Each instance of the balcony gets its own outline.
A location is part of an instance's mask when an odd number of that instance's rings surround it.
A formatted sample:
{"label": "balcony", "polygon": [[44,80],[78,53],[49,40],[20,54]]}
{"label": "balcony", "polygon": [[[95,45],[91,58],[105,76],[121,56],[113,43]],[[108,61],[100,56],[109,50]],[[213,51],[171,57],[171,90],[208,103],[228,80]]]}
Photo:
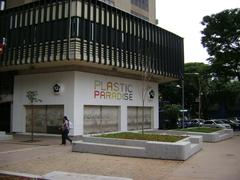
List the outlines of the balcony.
{"label": "balcony", "polygon": [[132,74],[136,79],[141,72],[148,72],[154,75],[156,81],[165,78],[171,80],[180,78],[183,71],[184,58],[183,51],[183,39],[178,36],[144,20],[101,2],[96,0],[54,0],[50,2],[45,0],[28,4],[0,12],[0,37],[6,41],[5,44],[4,52],[0,57],[0,71],[24,70],[40,68],[45,69],[51,67],[57,67],[89,71],[93,70],[103,74],[108,71],[116,71],[120,74]]}

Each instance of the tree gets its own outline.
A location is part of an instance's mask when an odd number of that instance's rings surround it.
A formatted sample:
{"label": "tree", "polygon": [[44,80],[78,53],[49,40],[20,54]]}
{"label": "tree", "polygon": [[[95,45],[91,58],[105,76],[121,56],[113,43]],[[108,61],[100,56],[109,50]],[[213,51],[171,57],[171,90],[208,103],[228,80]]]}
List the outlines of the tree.
{"label": "tree", "polygon": [[177,128],[177,122],[179,115],[180,110],[180,106],[175,104],[168,104],[170,105],[165,105],[163,108],[166,115],[169,121],[169,126],[168,128],[172,129]]}
{"label": "tree", "polygon": [[217,80],[212,80],[210,84],[209,99],[212,105],[217,103],[218,104],[223,104],[227,110],[226,106],[230,107],[234,107],[236,103],[237,100],[238,102],[238,97],[240,94],[240,82],[238,81],[228,82]]}
{"label": "tree", "polygon": [[203,17],[203,19],[201,23],[204,27],[203,31],[201,32],[203,36],[201,40],[202,40],[202,45],[206,48],[208,53],[210,56],[208,60],[211,65],[211,70],[216,76],[226,80],[236,78],[240,81],[240,8],[225,10],[219,13],[208,16]]}
{"label": "tree", "polygon": [[168,102],[172,104],[181,104],[181,93],[179,89],[178,87],[177,89],[177,85],[181,84],[181,82],[179,81],[174,81],[176,82],[172,82],[164,84],[160,84],[159,87],[159,94],[161,97],[161,101],[166,102]]}
{"label": "tree", "polygon": [[34,136],[33,138],[34,134],[34,125],[33,110],[33,104],[37,102],[42,102],[42,100],[37,98],[38,94],[38,92],[36,91],[28,91],[26,95],[26,97],[27,97],[29,101],[31,106],[30,105],[31,111],[31,139],[32,143],[34,140]]}
{"label": "tree", "polygon": [[151,72],[151,70],[150,61],[149,61],[147,62],[146,62],[143,70],[142,71],[142,89],[141,93],[142,107],[142,120],[141,124],[142,134],[144,134],[144,128],[145,106],[145,102],[147,94],[149,91],[150,90],[148,85],[147,82],[148,82],[152,79],[153,75]]}
{"label": "tree", "polygon": [[[196,103],[199,97],[199,90],[201,90],[201,102],[200,107],[201,105],[201,111],[204,117],[206,117],[208,104],[208,100],[207,96],[209,92],[209,83],[211,80],[211,75],[209,72],[209,65],[202,63],[186,63],[184,66],[185,71],[184,80],[184,94],[185,108],[189,110],[191,117],[197,117],[198,110],[199,104],[197,103]],[[181,81],[176,81],[167,84],[159,85],[159,94],[161,95],[161,99],[163,102],[167,102],[173,104],[181,104],[182,99],[181,88],[176,88],[180,85],[181,87]],[[202,107],[201,104],[205,104]]]}
{"label": "tree", "polygon": [[[191,116],[194,117],[199,116],[199,105],[201,110],[200,115],[203,115],[203,117],[207,118],[207,111],[209,103],[208,96],[210,89],[209,91],[210,86],[209,86],[212,77],[210,71],[210,66],[206,64],[202,63],[186,63],[184,67],[185,69],[185,96],[186,108],[191,109],[195,109],[195,111],[193,110],[191,112]],[[200,100],[199,102],[199,98],[201,98]],[[193,75],[196,74],[198,75]]]}

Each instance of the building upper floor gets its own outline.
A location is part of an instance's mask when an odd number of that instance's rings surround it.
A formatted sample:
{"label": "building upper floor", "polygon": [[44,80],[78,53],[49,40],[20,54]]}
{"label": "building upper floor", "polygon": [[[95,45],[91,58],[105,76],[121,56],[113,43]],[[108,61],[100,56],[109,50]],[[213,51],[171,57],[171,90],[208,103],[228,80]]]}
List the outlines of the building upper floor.
{"label": "building upper floor", "polygon": [[134,15],[138,17],[148,21],[154,24],[156,24],[156,5],[155,0],[117,0],[100,0],[114,6],[116,6],[116,7]]}
{"label": "building upper floor", "polygon": [[25,69],[29,69],[57,67],[66,68],[80,69],[84,71],[93,71],[104,74],[108,72],[120,76],[127,76],[140,79],[143,72],[151,74],[154,81],[168,81],[180,78],[183,71],[184,58],[183,49],[183,40],[182,38],[151,23],[112,6],[97,0],[55,0],[49,1],[43,0],[4,10],[0,12],[0,41],[2,52],[0,55],[0,71],[5,71]]}
{"label": "building upper floor", "polygon": [[[120,9],[129,13],[131,13],[152,23],[155,24],[156,22],[156,9],[155,0],[98,0],[103,2],[116,7]],[[23,5],[29,3],[34,2],[39,0],[6,0],[6,7],[7,9]],[[2,0],[2,2],[5,2],[5,0]]]}

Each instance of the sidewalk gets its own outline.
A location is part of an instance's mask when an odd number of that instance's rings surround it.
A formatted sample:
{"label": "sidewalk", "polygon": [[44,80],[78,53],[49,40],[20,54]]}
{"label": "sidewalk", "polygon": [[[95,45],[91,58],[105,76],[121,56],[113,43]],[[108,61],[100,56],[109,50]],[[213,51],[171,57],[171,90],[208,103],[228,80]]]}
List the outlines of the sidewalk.
{"label": "sidewalk", "polygon": [[174,161],[147,159],[122,157],[101,155],[78,153],[71,152],[71,147],[68,143],[66,146],[60,145],[61,137],[36,137],[36,139],[40,141],[33,143],[26,142],[30,139],[30,136],[15,135],[13,140],[3,141],[0,142],[0,170],[5,171],[9,171],[39,175],[47,174],[56,171],[68,172],[93,175],[122,177],[131,178],[137,180],[156,180],[160,179],[167,180],[218,180],[236,180],[240,179],[240,134],[238,131],[235,136],[228,140],[217,143],[204,143],[203,150],[186,161]]}

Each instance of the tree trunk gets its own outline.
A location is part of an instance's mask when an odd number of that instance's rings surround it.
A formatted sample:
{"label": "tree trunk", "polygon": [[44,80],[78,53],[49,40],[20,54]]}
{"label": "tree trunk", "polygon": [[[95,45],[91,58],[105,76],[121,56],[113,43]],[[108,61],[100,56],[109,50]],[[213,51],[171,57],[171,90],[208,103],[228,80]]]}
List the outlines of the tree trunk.
{"label": "tree trunk", "polygon": [[33,105],[31,105],[31,140],[33,143],[34,139],[33,135],[34,136],[33,132],[34,134],[34,124],[33,111]]}
{"label": "tree trunk", "polygon": [[144,114],[145,116],[144,109],[145,104],[143,99],[142,113],[142,134],[144,134]]}

